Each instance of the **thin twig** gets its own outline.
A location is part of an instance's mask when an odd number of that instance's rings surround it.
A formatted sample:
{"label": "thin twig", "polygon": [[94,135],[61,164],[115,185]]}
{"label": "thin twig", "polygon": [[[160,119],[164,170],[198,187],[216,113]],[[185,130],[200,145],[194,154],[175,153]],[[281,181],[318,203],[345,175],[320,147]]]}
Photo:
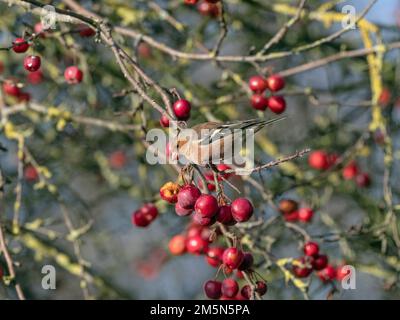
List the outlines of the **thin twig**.
{"label": "thin twig", "polygon": [[286,34],[290,28],[300,20],[302,11],[304,7],[306,0],[300,0],[296,14],[281,28],[269,42],[265,44],[265,46],[257,54],[257,56],[261,56],[265,54],[272,46],[280,42]]}
{"label": "thin twig", "polygon": [[[3,230],[3,225],[1,221],[1,219],[0,222],[0,251],[3,252],[6,262],[8,270],[13,282],[14,282],[17,295],[19,300],[25,300],[25,296],[21,286],[16,278],[16,273],[14,267],[14,262],[9,252],[6,242],[5,236]],[[0,168],[0,201],[3,201],[4,189],[4,183],[5,183],[2,170]],[[3,217],[1,216],[0,215],[0,219]]]}

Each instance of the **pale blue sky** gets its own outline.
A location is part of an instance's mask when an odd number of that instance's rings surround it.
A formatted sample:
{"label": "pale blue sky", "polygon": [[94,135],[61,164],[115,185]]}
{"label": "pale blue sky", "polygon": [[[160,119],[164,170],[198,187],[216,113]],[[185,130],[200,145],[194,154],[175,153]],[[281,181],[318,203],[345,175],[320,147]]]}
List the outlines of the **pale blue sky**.
{"label": "pale blue sky", "polygon": [[[385,24],[394,24],[396,16],[396,11],[400,9],[400,0],[378,0],[377,2],[367,15],[367,18],[374,22]],[[371,0],[350,0],[343,3],[343,5],[347,4],[354,5],[359,13],[361,11],[370,3]]]}

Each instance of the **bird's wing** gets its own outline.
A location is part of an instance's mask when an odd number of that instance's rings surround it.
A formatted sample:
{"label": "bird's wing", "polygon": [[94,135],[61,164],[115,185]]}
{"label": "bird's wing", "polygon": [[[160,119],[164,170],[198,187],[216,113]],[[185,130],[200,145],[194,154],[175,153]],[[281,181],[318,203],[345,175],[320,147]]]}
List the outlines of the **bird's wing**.
{"label": "bird's wing", "polygon": [[[246,130],[253,129],[255,133],[262,129],[265,126],[284,119],[283,117],[268,120],[260,119],[252,119],[241,121],[232,122],[223,124],[213,122],[200,125],[193,127],[194,130],[196,130],[200,137],[199,142],[202,145],[206,145],[226,137],[233,134],[237,130],[241,130],[244,134]],[[208,131],[201,133],[201,129],[208,129]]]}

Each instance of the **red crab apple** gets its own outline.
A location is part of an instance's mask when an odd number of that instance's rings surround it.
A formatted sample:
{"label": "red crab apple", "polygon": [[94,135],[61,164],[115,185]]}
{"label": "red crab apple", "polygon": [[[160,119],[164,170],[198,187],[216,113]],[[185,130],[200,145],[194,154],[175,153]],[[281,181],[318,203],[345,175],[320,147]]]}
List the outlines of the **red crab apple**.
{"label": "red crab apple", "polygon": [[165,128],[169,127],[170,123],[169,119],[166,114],[162,114],[161,119],[160,117],[160,122],[161,126]]}
{"label": "red crab apple", "polygon": [[336,270],[333,266],[328,264],[326,267],[317,273],[318,277],[324,282],[328,282],[334,280],[336,276]]}
{"label": "red crab apple", "polygon": [[68,84],[77,84],[81,82],[83,78],[83,72],[76,66],[70,66],[65,69],[64,76],[65,79]]}
{"label": "red crab apple", "polygon": [[204,227],[194,222],[192,222],[188,227],[186,233],[187,237],[200,236]]}
{"label": "red crab apple", "polygon": [[251,217],[254,211],[253,206],[249,200],[245,198],[237,198],[232,202],[231,206],[231,210],[233,218],[238,222],[243,222],[248,221]]}
{"label": "red crab apple", "polygon": [[319,247],[317,243],[309,241],[310,242],[305,243],[304,248],[304,254],[307,256],[311,256],[313,257],[318,255],[319,251]]}
{"label": "red crab apple", "polygon": [[145,42],[141,42],[138,46],[137,48],[137,52],[139,56],[145,59],[153,57],[152,56],[152,50],[149,44]]}
{"label": "red crab apple", "polygon": [[305,208],[300,208],[298,211],[298,219],[303,222],[307,222],[311,221],[312,218],[314,213],[312,209],[307,207],[303,207]]}
{"label": "red crab apple", "polygon": [[279,75],[272,75],[268,77],[266,81],[267,83],[268,89],[273,92],[275,92],[279,91],[284,88],[285,84],[285,82],[283,78]]}
{"label": "red crab apple", "polygon": [[188,5],[193,5],[197,4],[198,0],[184,0],[184,3]]}
{"label": "red crab apple", "polygon": [[220,298],[222,294],[221,289],[222,289],[222,285],[221,282],[214,280],[208,280],[204,285],[204,291],[206,296],[211,299],[218,299]]}
{"label": "red crab apple", "polygon": [[28,82],[34,85],[41,83],[43,79],[43,74],[41,70],[36,70],[38,71],[30,72],[27,76],[27,78]]}
{"label": "red crab apple", "polygon": [[[255,291],[261,296],[263,296],[267,291],[267,286],[265,282],[263,281],[257,281]],[[245,285],[241,290],[241,295],[245,300],[249,300],[251,297],[251,288],[249,285]]]}
{"label": "red crab apple", "polygon": [[294,222],[299,220],[299,213],[297,210],[289,213],[284,213],[283,215],[283,219],[284,217],[285,221],[290,222]]}
{"label": "red crab apple", "polygon": [[328,155],[325,151],[319,150],[315,151],[313,151],[310,155],[308,159],[308,162],[310,166],[311,167],[318,170],[325,170],[329,168],[329,162]]}
{"label": "red crab apple", "polygon": [[217,267],[222,263],[222,256],[225,249],[222,247],[210,247],[207,251],[206,260],[210,266]]}
{"label": "red crab apple", "polygon": [[299,278],[303,278],[307,277],[311,274],[313,269],[310,267],[308,261],[303,257],[296,259],[293,263],[292,270],[295,276]]}
{"label": "red crab apple", "polygon": [[251,253],[245,252],[243,255],[243,259],[241,263],[238,268],[239,271],[243,271],[248,270],[252,267],[254,260],[253,256]]}
{"label": "red crab apple", "polygon": [[390,102],[392,97],[392,95],[389,89],[387,88],[383,88],[383,89],[380,96],[379,97],[378,103],[383,107],[387,106]]}
{"label": "red crab apple", "polygon": [[284,112],[286,108],[286,103],[285,99],[281,96],[272,96],[268,98],[268,106],[271,111],[276,114],[280,114]]}
{"label": "red crab apple", "polygon": [[178,216],[186,216],[190,215],[193,211],[193,209],[188,209],[184,208],[177,202],[175,205],[175,211]]}
{"label": "red crab apple", "polygon": [[150,203],[143,205],[140,209],[136,210],[132,215],[132,223],[137,226],[140,227],[145,227],[149,225],[158,215],[158,210],[153,204]]}
{"label": "red crab apple", "polygon": [[253,94],[251,98],[251,104],[254,109],[258,110],[265,111],[268,106],[268,100],[264,95],[260,94]]}
{"label": "red crab apple", "polygon": [[153,221],[158,215],[158,211],[157,207],[153,204],[151,203],[147,203],[142,206],[140,210],[141,210],[142,215],[148,220]]}
{"label": "red crab apple", "polygon": [[171,238],[168,245],[169,251],[174,255],[182,255],[186,250],[186,238],[184,235],[178,234]]}
{"label": "red crab apple", "polygon": [[193,220],[197,223],[203,226],[209,226],[213,225],[216,221],[216,216],[210,217],[203,216],[197,212],[195,212],[195,213],[193,216]]}
{"label": "red crab apple", "polygon": [[10,79],[8,79],[3,82],[3,89],[5,94],[12,96],[19,96],[20,92],[20,90],[17,84],[14,80]]}
{"label": "red crab apple", "polygon": [[162,199],[170,203],[176,203],[177,201],[177,197],[180,187],[177,183],[171,182],[166,182],[160,189],[160,195]]}
{"label": "red crab apple", "polygon": [[186,249],[189,253],[199,255],[205,252],[208,246],[208,242],[201,237],[202,236],[197,235],[197,236],[188,237],[186,243]]}
{"label": "red crab apple", "polygon": [[370,186],[371,182],[370,177],[368,173],[361,173],[356,176],[356,182],[359,187],[366,187]]}
{"label": "red crab apple", "polygon": [[241,292],[241,290],[235,297],[234,299],[238,301],[242,301],[249,300],[244,297],[243,296]]}
{"label": "red crab apple", "polygon": [[341,281],[347,276],[351,273],[351,271],[350,269],[346,269],[344,265],[340,265],[342,266],[338,266],[336,272],[336,279],[339,281]]}
{"label": "red crab apple", "polygon": [[193,209],[194,206],[197,200],[201,195],[201,192],[196,186],[192,184],[187,184],[189,185],[184,185],[179,191],[177,198],[179,204],[182,208],[189,209]]}
{"label": "red crab apple", "polygon": [[12,48],[14,52],[19,53],[23,53],[27,51],[29,47],[28,41],[22,38],[16,38],[13,43],[13,47]]}
{"label": "red crab apple", "polygon": [[257,76],[259,75],[255,76],[254,76],[249,79],[248,83],[250,90],[251,90],[256,93],[263,93],[267,88],[267,84],[265,80],[262,76]]}
{"label": "red crab apple", "polygon": [[95,35],[96,33],[96,31],[92,28],[84,24],[80,24],[78,28],[80,36],[83,37],[91,37]]}
{"label": "red crab apple", "polygon": [[223,262],[226,267],[233,269],[237,269],[240,265],[242,262],[244,257],[243,253],[240,249],[233,247],[232,247],[225,249],[225,250],[223,254]]}
{"label": "red crab apple", "polygon": [[219,164],[216,166],[218,171],[222,173],[218,174],[223,177],[225,179],[227,179],[231,177],[232,175],[232,173],[227,173],[224,171],[231,170],[231,167],[229,165],[223,164]]}
{"label": "red crab apple", "polygon": [[125,153],[123,151],[117,150],[119,151],[115,151],[109,156],[108,160],[111,167],[115,169],[119,169],[123,168],[126,164],[127,160]]}
{"label": "red crab apple", "polygon": [[195,204],[195,212],[204,217],[211,217],[215,216],[218,210],[218,203],[216,198],[212,195],[205,194],[200,196],[197,200]]}
{"label": "red crab apple", "polygon": [[[215,184],[209,183],[207,183],[207,189],[211,192],[215,191],[216,189],[216,188]],[[198,181],[198,186],[201,188],[203,188],[203,184],[200,178]]]}
{"label": "red crab apple", "polygon": [[190,118],[191,106],[190,102],[184,99],[179,99],[181,100],[177,100],[173,105],[173,110],[176,116],[179,120],[185,121],[189,119]]}
{"label": "red crab apple", "polygon": [[141,212],[139,209],[132,214],[132,222],[135,226],[143,228],[148,226],[151,222],[152,221],[147,220]]}
{"label": "red crab apple", "polygon": [[29,55],[24,58],[24,67],[27,71],[31,72],[35,72],[36,71],[40,68],[41,64],[41,58],[38,56],[33,55]]}
{"label": "red crab apple", "polygon": [[230,226],[236,224],[236,220],[233,218],[231,210],[231,206],[227,205],[224,205],[219,208],[219,209],[216,217],[217,221],[225,225]]}
{"label": "red crab apple", "polygon": [[293,212],[297,210],[298,208],[298,204],[295,200],[289,199],[282,199],[279,203],[279,209],[281,212],[285,214]]}
{"label": "red crab apple", "polygon": [[216,4],[210,3],[206,1],[203,1],[199,3],[197,8],[200,14],[204,15],[205,16],[216,17],[218,16],[220,11],[219,10],[218,6]]}
{"label": "red crab apple", "polygon": [[27,165],[24,170],[24,177],[27,181],[32,182],[38,180],[39,176],[39,175],[36,168],[35,167],[31,165]]}
{"label": "red crab apple", "polygon": [[[206,171],[204,174],[204,176],[207,182],[207,187],[210,192],[211,190],[211,192],[216,190],[215,181],[213,172],[209,171]],[[199,187],[203,188],[203,184],[200,178],[199,180]],[[223,180],[218,176],[217,179],[219,181]]]}
{"label": "red crab apple", "polygon": [[249,300],[251,297],[251,293],[252,291],[250,286],[248,285],[244,285],[246,286],[243,286],[240,292],[241,297],[242,298],[238,300],[240,300],[244,299],[245,300]]}
{"label": "red crab apple", "polygon": [[226,297],[230,298],[235,297],[239,290],[239,287],[238,282],[233,279],[229,278],[222,280],[222,294]]}
{"label": "red crab apple", "polygon": [[256,284],[256,289],[257,293],[261,296],[265,295],[267,291],[267,284],[263,281],[257,281]]}
{"label": "red crab apple", "polygon": [[343,177],[345,180],[349,180],[353,179],[357,176],[359,169],[358,171],[358,166],[355,161],[352,161],[344,167],[342,173]]}
{"label": "red crab apple", "polygon": [[328,258],[327,256],[322,254],[318,254],[317,257],[316,255],[312,261],[312,263],[313,269],[318,271],[323,269],[327,266],[328,262]]}

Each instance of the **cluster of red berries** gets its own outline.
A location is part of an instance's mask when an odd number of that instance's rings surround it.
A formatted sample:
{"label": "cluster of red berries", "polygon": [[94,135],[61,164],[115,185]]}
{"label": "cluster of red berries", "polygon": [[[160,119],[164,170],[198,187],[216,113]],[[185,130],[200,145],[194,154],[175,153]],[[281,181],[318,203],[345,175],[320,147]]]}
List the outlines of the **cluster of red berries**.
{"label": "cluster of red berries", "polygon": [[[231,169],[232,168],[225,164],[219,164],[215,166],[219,172],[220,172],[217,177],[217,181],[221,182],[224,179],[228,180],[231,176],[232,178],[232,173],[230,173],[224,172]],[[206,181],[207,187],[208,190],[212,192],[216,190],[216,188],[214,174],[211,170],[204,172],[204,176]],[[203,183],[201,179],[199,178],[197,182],[199,187],[203,189]]]}
{"label": "cluster of red berries", "polygon": [[324,254],[320,254],[318,243],[309,241],[303,246],[304,256],[296,259],[294,261],[292,264],[292,271],[295,276],[299,278],[305,278],[309,276],[313,271],[317,271],[317,276],[324,282],[334,281],[334,279],[341,280],[349,273],[343,270],[343,266],[336,268],[332,265],[328,263],[328,257]]}
{"label": "cluster of red berries", "polygon": [[[236,274],[239,279],[243,278],[242,271],[250,272],[251,274],[254,259],[251,253],[247,253],[235,247],[224,248],[216,247],[213,251],[211,247],[207,253],[207,261],[213,266],[217,267],[221,265],[224,267],[224,273],[227,275],[231,274],[233,270],[237,270]],[[239,286],[237,281],[231,278],[227,278],[222,281],[212,280],[207,281],[204,285],[204,291],[206,296],[211,299],[220,299],[225,300],[229,299],[244,300],[249,300],[251,297],[251,287],[245,284],[239,292]],[[267,292],[267,286],[265,281],[257,281],[255,291],[261,296]]]}
{"label": "cluster of red berries", "polygon": [[220,9],[217,3],[221,1],[219,0],[201,0],[199,3],[199,0],[184,0],[184,3],[188,5],[194,5],[198,4],[197,9],[199,13],[205,16],[214,17],[218,17],[220,13]]}
{"label": "cluster of red berries", "polygon": [[167,202],[175,204],[175,210],[177,215],[182,216],[188,216],[194,211],[193,219],[199,224],[205,226],[209,226],[213,224],[217,221],[228,226],[234,225],[238,222],[244,222],[250,219],[254,211],[253,206],[249,200],[245,198],[237,198],[229,205],[225,204],[219,205],[216,197],[210,194],[202,194],[200,190],[193,184],[188,184],[181,186],[173,182],[169,182],[160,188],[161,198]]}
{"label": "cluster of red berries", "polygon": [[298,204],[299,203],[294,200],[290,199],[284,199],[279,202],[279,209],[283,216],[286,221],[291,222],[300,221],[306,223],[311,221],[314,214],[313,210],[309,207],[305,207],[299,208]]}
{"label": "cluster of red berries", "polygon": [[[192,221],[187,228],[186,232],[173,236],[170,240],[168,245],[170,253],[177,256],[182,255],[185,253],[196,255],[206,254],[208,252],[214,252],[215,253],[213,248],[209,248],[209,244],[211,243],[211,229],[205,226],[200,225],[194,221]],[[215,263],[213,264],[209,262],[211,265],[216,266]],[[215,235],[218,237],[218,233]]]}
{"label": "cluster of red berries", "polygon": [[333,165],[335,165],[338,159],[338,158],[337,154],[331,153],[333,154],[330,154],[322,150],[317,150],[310,153],[308,160],[309,166],[317,170],[321,170],[322,171],[330,169]]}
{"label": "cluster of red berries", "polygon": [[[204,255],[207,263],[211,266],[217,268],[223,267],[224,275],[232,275],[233,271],[236,270],[236,279],[243,279],[243,271],[252,272],[253,260],[252,254],[243,251],[235,247],[209,246],[221,234],[218,227],[214,232],[215,237],[211,237],[213,233],[209,227],[200,225],[196,221],[192,221],[185,232],[174,236],[170,240],[168,246],[169,250],[172,255],[179,256],[187,253],[195,255]],[[239,292],[239,286],[236,280],[229,278],[221,282],[214,280],[207,281],[204,286],[204,290],[207,297],[211,299],[251,299],[251,289],[249,285],[245,285]],[[256,281],[256,290],[261,297],[268,290],[264,281]]]}
{"label": "cluster of red berries", "polygon": [[140,227],[147,227],[151,222],[155,220],[155,219],[158,215],[158,211],[157,207],[153,204],[151,203],[147,203],[137,210],[132,214],[132,223],[137,226]]}
{"label": "cluster of red berries", "polygon": [[[37,84],[41,82],[43,77],[41,71],[39,70],[41,66],[41,58],[36,55],[29,55],[24,58],[23,65],[25,69],[31,73],[28,77],[28,81],[33,84]],[[70,66],[65,69],[64,76],[65,79],[68,84],[76,84],[81,82],[83,78],[83,72],[76,66]],[[22,38],[16,38],[13,43],[12,48],[14,52],[19,53],[24,53],[30,48],[29,40]],[[28,94],[19,92],[18,87],[12,84],[8,84],[3,86],[3,88],[6,93],[10,95],[25,98],[21,100],[27,100],[26,95]],[[89,27],[85,25],[80,27],[79,32],[82,37],[88,37],[94,35],[95,31]],[[41,35],[39,36],[45,37],[41,23],[35,24],[35,33]],[[9,86],[13,86],[12,88]]]}
{"label": "cluster of red berries", "polygon": [[[335,153],[330,154],[322,150],[317,150],[312,152],[309,156],[308,160],[310,167],[322,171],[330,169],[338,161],[339,157]],[[371,181],[368,173],[360,172],[358,164],[353,160],[344,167],[342,171],[342,175],[345,180],[355,180],[355,181],[359,187],[367,187],[370,185]]]}
{"label": "cluster of red berries", "polygon": [[[191,106],[190,102],[184,99],[178,99],[173,105],[173,111],[176,117],[179,121],[186,121],[190,118]],[[170,123],[169,119],[166,114],[163,114],[160,119],[160,123],[162,127],[169,127]]]}
{"label": "cluster of red berries", "polygon": [[352,161],[346,165],[343,169],[342,171],[342,175],[345,180],[355,180],[356,184],[360,187],[368,187],[371,183],[370,177],[368,173],[362,172],[360,172],[359,167],[356,161]]}
{"label": "cluster of red berries", "polygon": [[[252,291],[250,285],[244,285],[239,291],[239,285],[237,281],[231,278],[225,278],[222,282],[215,280],[208,280],[204,285],[204,292],[207,297],[211,299],[230,300],[250,300]],[[255,291],[262,297],[267,291],[267,284],[263,281],[257,281],[255,285]]]}
{"label": "cluster of red berries", "polygon": [[[272,75],[265,79],[264,77],[256,75],[250,78],[248,83],[250,90],[254,93],[251,98],[251,104],[254,109],[264,111],[268,108],[275,114],[280,114],[284,112],[286,108],[286,102],[283,96],[273,94],[283,89],[285,85],[284,79],[279,75]],[[268,97],[264,94],[267,89],[272,93]]]}
{"label": "cluster of red berries", "polygon": [[[203,194],[196,185],[189,183],[182,185],[172,182],[167,182],[160,189],[160,195],[163,200],[175,205],[175,213],[180,216],[189,216],[194,212],[189,226],[185,232],[176,235],[171,238],[168,245],[170,253],[178,256],[186,253],[196,255],[204,255],[207,263],[216,268],[223,268],[225,275],[231,275],[235,270],[237,279],[242,279],[244,270],[254,276],[252,268],[254,259],[251,253],[244,252],[236,246],[226,247],[217,244],[210,246],[222,233],[220,227],[210,228],[217,221],[226,226],[231,226],[237,223],[248,221],[252,216],[254,209],[252,204],[247,198],[238,198],[229,203],[219,203],[216,197],[210,194]],[[212,299],[251,299],[252,289],[249,285],[244,285],[239,291],[239,284],[235,279],[229,278],[221,282],[214,280],[207,281],[204,286],[205,295]],[[140,227],[147,227],[156,217],[158,212],[155,206],[151,204],[147,204],[133,213],[132,218],[133,224]],[[266,281],[256,281],[255,286],[255,292],[261,296],[265,294],[267,290]],[[220,165],[221,176],[228,178],[224,171],[230,167]]]}
{"label": "cluster of red berries", "polygon": [[[23,64],[25,69],[30,72],[34,72],[38,70],[40,68],[41,64],[41,59],[39,56],[33,55],[29,55],[24,58],[24,60]],[[24,53],[28,50],[30,46],[27,39],[21,38],[16,38],[13,44],[12,48],[14,52],[19,53]]]}

